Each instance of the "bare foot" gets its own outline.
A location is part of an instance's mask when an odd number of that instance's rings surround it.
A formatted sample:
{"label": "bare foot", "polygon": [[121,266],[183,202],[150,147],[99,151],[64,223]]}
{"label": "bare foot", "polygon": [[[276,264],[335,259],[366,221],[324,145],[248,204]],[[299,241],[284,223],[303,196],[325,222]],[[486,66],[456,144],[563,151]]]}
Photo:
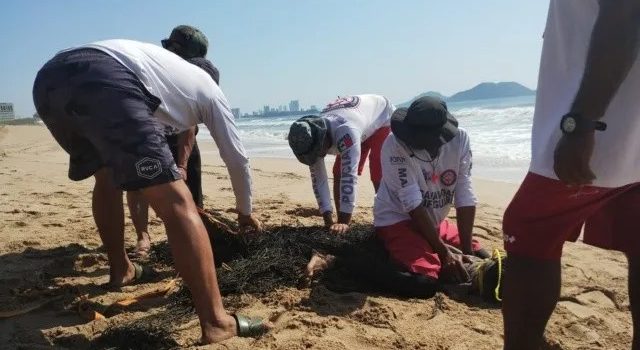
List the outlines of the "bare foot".
{"label": "bare foot", "polygon": [[123,276],[117,276],[111,273],[114,271],[110,271],[110,278],[108,283],[101,286],[106,289],[118,289],[124,286],[131,284],[136,279],[137,275],[136,267],[133,263],[129,262],[127,269]]}
{"label": "bare foot", "polygon": [[315,275],[331,267],[335,264],[335,256],[329,254],[325,254],[315,251],[314,251],[312,256],[309,262],[306,267],[306,281],[307,285],[309,284]]}
{"label": "bare foot", "polygon": [[[236,319],[233,316],[227,315],[223,320],[219,321],[219,325],[216,326],[212,325],[207,325],[201,324],[202,333],[201,344],[207,344],[218,343],[225,340],[233,337],[238,336],[238,331]],[[273,328],[273,324],[265,319],[262,324],[268,330]]]}
{"label": "bare foot", "polygon": [[138,240],[136,246],[136,247],[133,253],[134,256],[139,258],[143,258],[147,257],[149,253],[151,248],[149,235],[146,231],[138,235]]}
{"label": "bare foot", "polygon": [[201,323],[202,336],[201,341],[202,344],[206,344],[217,343],[222,341],[233,337],[237,335],[237,331],[236,322],[234,318],[228,314],[223,320],[219,321],[219,325],[209,325]]}

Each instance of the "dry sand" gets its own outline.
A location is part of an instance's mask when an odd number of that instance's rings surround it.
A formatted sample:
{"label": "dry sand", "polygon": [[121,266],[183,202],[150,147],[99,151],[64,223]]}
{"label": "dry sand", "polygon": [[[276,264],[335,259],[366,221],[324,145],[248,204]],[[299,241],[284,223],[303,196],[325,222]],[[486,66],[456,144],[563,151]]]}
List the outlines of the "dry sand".
{"label": "dry sand", "polygon": [[[110,325],[145,318],[163,310],[162,302],[154,307],[127,312],[102,320],[87,322],[76,313],[75,302],[83,295],[96,302],[108,303],[127,295],[136,294],[159,287],[175,274],[169,268],[159,272],[152,282],[126,288],[121,292],[105,292],[96,285],[106,282],[108,269],[92,219],[90,197],[93,180],[73,183],[67,177],[67,157],[43,126],[13,126],[0,129],[0,313],[32,306],[44,300],[50,303],[24,315],[0,319],[0,348],[48,349],[52,345],[62,348],[83,349],[91,347],[95,338]],[[264,296],[243,296],[241,312],[269,317],[280,314],[271,333],[258,339],[232,339],[208,349],[498,349],[503,341],[500,310],[485,304],[454,300],[442,294],[427,300],[407,300],[356,293],[338,294],[316,285],[313,289],[281,289]],[[578,243],[566,245],[564,256],[562,299],[548,326],[545,349],[630,349],[631,325],[627,289],[626,260],[622,254],[596,249]],[[316,212],[306,168],[292,160],[252,159],[256,214],[268,226],[289,224],[319,225],[321,221]],[[510,184],[477,180],[476,187],[480,203],[474,233],[488,248],[501,247],[501,214],[517,186]],[[205,206],[233,217],[228,211],[234,202],[227,173],[212,146],[203,144]],[[359,202],[355,222],[370,223],[373,192],[366,176],[361,181]],[[170,336],[183,347],[192,347],[200,332],[193,316],[191,321],[177,326]],[[161,221],[151,214],[151,237],[154,242],[166,239]],[[127,219],[126,232],[128,248],[133,248],[135,235],[131,222]]]}

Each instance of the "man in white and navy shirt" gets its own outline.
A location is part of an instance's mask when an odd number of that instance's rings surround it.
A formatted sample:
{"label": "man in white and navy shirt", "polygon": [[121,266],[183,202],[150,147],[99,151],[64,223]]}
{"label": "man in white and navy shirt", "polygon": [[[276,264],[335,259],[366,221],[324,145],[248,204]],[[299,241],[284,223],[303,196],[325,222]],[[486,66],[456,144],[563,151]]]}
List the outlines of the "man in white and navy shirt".
{"label": "man in white and navy shirt", "polygon": [[200,321],[203,343],[217,342],[238,335],[253,335],[267,330],[268,324],[241,316],[232,317],[225,312],[218,287],[210,242],[191,195],[176,165],[164,135],[165,127],[171,127],[179,133],[203,122],[207,126],[228,169],[235,194],[240,225],[259,228],[260,224],[252,215],[250,167],[225,96],[209,74],[175,54],[156,45],[127,40],[109,40],[89,44],[60,52],[39,71],[34,83],[33,96],[37,111],[57,141],[70,156],[69,178],[78,181],[94,176],[93,205],[94,219],[109,259],[110,271],[109,287],[117,288],[134,283],[142,277],[143,269],[129,260],[124,248],[124,217],[122,191],[139,190],[163,221],[171,244],[176,267],[190,289]]}
{"label": "man in white and navy shirt", "polygon": [[[313,190],[326,226],[336,233],[343,233],[347,231],[356,202],[358,176],[361,175],[368,155],[371,180],[376,191],[381,181],[380,148],[390,131],[389,120],[395,108],[386,97],[378,95],[356,95],[340,98],[328,104],[319,116],[306,116],[293,123],[288,136],[289,144],[299,161],[310,166]],[[333,188],[335,205],[338,212],[337,223],[333,221],[332,208],[327,173],[324,161],[325,154],[333,154],[337,156],[333,168]]]}
{"label": "man in white and navy shirt", "polygon": [[[476,198],[473,192],[471,181],[472,156],[469,138],[465,131],[457,127],[458,122],[448,111],[445,103],[437,98],[423,97],[413,102],[410,107],[397,109],[391,119],[392,132],[383,144],[381,153],[382,181],[375,198],[374,221],[377,235],[383,242],[392,260],[414,273],[422,274],[435,280],[465,282],[470,278],[464,266],[465,255],[489,256],[471,236],[475,215]],[[452,205],[456,207],[457,225],[446,219]],[[452,251],[449,246],[453,246],[461,250],[462,254]]]}

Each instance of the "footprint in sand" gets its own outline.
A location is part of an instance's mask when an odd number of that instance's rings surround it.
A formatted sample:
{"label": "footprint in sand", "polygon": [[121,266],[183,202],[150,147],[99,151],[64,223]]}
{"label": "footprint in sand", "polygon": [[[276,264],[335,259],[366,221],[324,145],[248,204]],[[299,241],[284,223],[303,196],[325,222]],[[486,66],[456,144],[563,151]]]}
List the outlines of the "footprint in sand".
{"label": "footprint in sand", "polygon": [[[611,297],[607,296],[604,292],[597,290],[593,290],[595,291],[590,291],[576,296],[577,300],[584,304],[597,306],[599,308],[603,308],[608,309],[613,308],[617,308],[616,304]],[[613,293],[611,296],[614,297]]]}
{"label": "footprint in sand", "polygon": [[367,302],[364,307],[352,313],[350,317],[362,323],[378,328],[392,328],[390,321],[397,319],[397,315],[395,313],[390,307],[374,302]]}
{"label": "footprint in sand", "polygon": [[599,343],[601,339],[600,335],[595,331],[583,325],[577,323],[573,323],[565,328],[563,332],[566,335],[571,337],[575,339],[580,339],[590,344]]}
{"label": "footprint in sand", "polygon": [[282,178],[289,179],[297,180],[304,179],[304,177],[295,173],[290,172],[287,172],[283,173],[279,173],[276,177]]}
{"label": "footprint in sand", "polygon": [[561,301],[557,304],[564,308],[579,319],[586,319],[590,317],[593,317],[598,319],[602,319],[602,315],[595,310],[591,307],[585,306],[572,301]]}
{"label": "footprint in sand", "polygon": [[22,242],[23,245],[29,247],[35,246],[39,246],[41,245],[40,242],[36,241],[28,240],[26,240]]}

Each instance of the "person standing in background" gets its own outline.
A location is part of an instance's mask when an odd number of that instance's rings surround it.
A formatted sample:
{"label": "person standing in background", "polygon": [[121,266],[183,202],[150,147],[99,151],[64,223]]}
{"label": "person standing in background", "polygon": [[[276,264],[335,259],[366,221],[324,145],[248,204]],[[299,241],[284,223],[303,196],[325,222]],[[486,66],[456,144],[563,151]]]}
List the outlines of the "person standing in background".
{"label": "person standing in background", "polygon": [[[203,196],[201,174],[201,157],[196,138],[198,131],[198,125],[178,134],[169,129],[166,138],[177,165],[193,197],[194,201],[199,208],[203,208]],[[219,70],[205,57],[208,51],[208,39],[199,29],[186,25],[179,25],[173,29],[169,37],[161,41],[163,47],[205,70],[219,86]],[[149,205],[137,191],[128,191],[127,196],[127,202],[132,220],[137,236],[137,243],[133,254],[138,257],[144,257],[148,255],[150,248],[150,237],[148,231],[148,215]]]}
{"label": "person standing in background", "polygon": [[505,350],[539,349],[547,323],[559,299],[561,286],[561,258],[564,241],[576,241],[583,230],[583,243],[626,253],[628,260],[628,284],[634,335],[632,349],[640,350],[640,234],[637,221],[640,208],[640,61],[638,53],[640,41],[640,0],[551,0],[545,32],[532,133],[532,158],[529,172],[505,213],[503,223],[505,247],[509,255],[509,265],[505,272],[503,297],[504,345]]}

